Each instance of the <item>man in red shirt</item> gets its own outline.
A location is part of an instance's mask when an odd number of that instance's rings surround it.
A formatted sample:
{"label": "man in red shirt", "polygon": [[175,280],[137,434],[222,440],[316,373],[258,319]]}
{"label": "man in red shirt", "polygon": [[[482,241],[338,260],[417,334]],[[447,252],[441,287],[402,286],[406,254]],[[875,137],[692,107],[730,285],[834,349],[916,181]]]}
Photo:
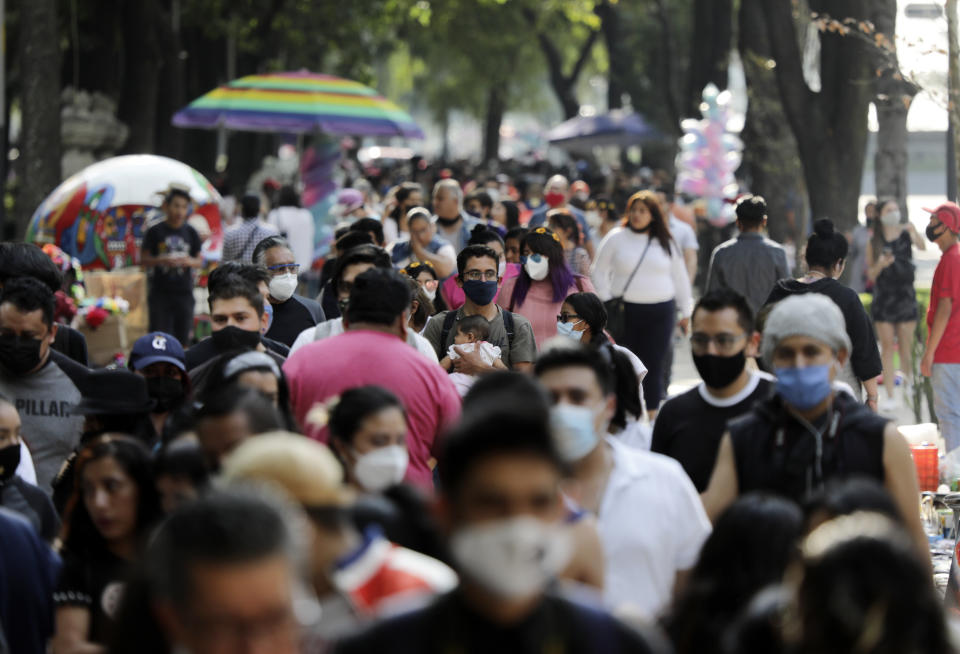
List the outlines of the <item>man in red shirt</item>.
{"label": "man in red shirt", "polygon": [[400,398],[406,410],[409,429],[407,439],[409,465],[405,479],[425,489],[432,489],[432,472],[427,462],[436,456],[441,433],[460,416],[460,398],[446,371],[405,342],[411,297],[405,278],[392,270],[375,268],[362,273],[355,279],[344,318],[345,333],[303,346],[287,359],[283,367],[289,385],[291,409],[308,436],[326,442],[328,434],[325,426],[318,426],[309,414],[313,408],[351,388],[368,385],[377,385],[390,390]]}
{"label": "man in red shirt", "polygon": [[925,352],[921,364],[921,374],[932,378],[934,394],[934,406],[948,453],[960,447],[960,249],[958,245],[958,233],[960,229],[960,207],[950,201],[932,209],[925,209],[931,213],[925,236],[941,249],[942,255],[934,275],[927,316],[928,338]]}

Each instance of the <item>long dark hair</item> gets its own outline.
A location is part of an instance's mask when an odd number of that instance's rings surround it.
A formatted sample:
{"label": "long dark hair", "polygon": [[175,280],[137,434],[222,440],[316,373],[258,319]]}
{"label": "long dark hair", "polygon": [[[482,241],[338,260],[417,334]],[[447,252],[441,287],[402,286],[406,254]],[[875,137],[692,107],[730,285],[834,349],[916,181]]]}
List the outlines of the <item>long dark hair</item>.
{"label": "long dark hair", "polygon": [[501,203],[505,209],[506,219],[506,229],[509,230],[519,227],[519,209],[516,202],[509,200],[503,200]]}
{"label": "long dark hair", "polygon": [[350,389],[341,394],[340,399],[330,411],[328,423],[331,438],[339,441],[347,446],[352,446],[354,437],[361,424],[367,417],[389,408],[398,408],[406,416],[406,411],[400,399],[392,392],[379,386],[369,385]]}
{"label": "long dark hair", "polygon": [[667,223],[662,213],[659,202],[655,193],[647,189],[633,194],[627,201],[623,225],[627,226],[629,222],[629,213],[637,202],[643,202],[651,215],[650,237],[657,239],[663,250],[669,255],[671,251],[672,237]]}
{"label": "long dark hair", "polygon": [[616,349],[613,344],[608,341],[599,345],[598,349],[605,360],[609,357],[609,364],[614,385],[614,392],[616,396],[616,410],[610,422],[611,427],[615,427],[620,430],[625,429],[629,418],[639,419],[643,411],[643,406],[640,398],[641,394],[640,381],[631,361],[625,353]]}
{"label": "long dark hair", "polygon": [[143,444],[127,436],[107,434],[99,437],[87,444],[78,455],[75,464],[74,491],[67,504],[60,536],[64,551],[85,558],[102,554],[108,551],[106,542],[92,521],[83,498],[83,474],[86,467],[92,462],[107,458],[113,458],[138,488],[138,498],[136,531],[138,539],[145,537],[149,529],[161,516],[160,502],[155,488],[152,464],[150,453]]}
{"label": "long dark hair", "polygon": [[[553,302],[560,302],[566,297],[570,288],[580,276],[573,273],[567,263],[559,238],[553,231],[546,227],[538,227],[525,235],[521,244],[522,249],[525,245],[531,252],[546,256],[549,263],[549,279],[553,289]],[[510,308],[522,305],[533,281],[523,266],[514,288],[510,303]]]}
{"label": "long dark hair", "polygon": [[720,516],[704,546],[688,581],[665,621],[667,630],[678,654],[711,653],[723,651],[721,642],[725,633],[756,592],[770,584],[779,582],[796,553],[803,526],[802,512],[796,504],[788,500],[763,493],[748,493],[739,499]]}
{"label": "long dark hair", "polygon": [[578,292],[568,296],[564,301],[572,307],[581,320],[585,321],[591,332],[590,345],[600,345],[609,341],[604,332],[607,322],[607,312],[603,303],[596,294],[588,292]]}

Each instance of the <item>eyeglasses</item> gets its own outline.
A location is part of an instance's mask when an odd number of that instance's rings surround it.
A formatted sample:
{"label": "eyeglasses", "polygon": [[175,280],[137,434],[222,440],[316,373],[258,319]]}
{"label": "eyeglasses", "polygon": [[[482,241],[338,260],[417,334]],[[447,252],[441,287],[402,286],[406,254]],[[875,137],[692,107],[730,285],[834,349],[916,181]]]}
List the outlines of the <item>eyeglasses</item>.
{"label": "eyeglasses", "polygon": [[691,347],[694,353],[703,354],[708,350],[711,343],[716,344],[716,350],[721,353],[730,353],[742,339],[746,338],[746,334],[741,334],[737,335],[728,333],[723,333],[711,335],[700,332],[695,332],[690,336]]}
{"label": "eyeglasses", "polygon": [[280,264],[272,266],[268,266],[267,269],[271,275],[288,274],[290,273],[297,274],[299,270],[300,264],[292,263],[290,264]]}
{"label": "eyeglasses", "polygon": [[565,312],[561,312],[556,318],[558,322],[566,323],[571,321],[573,319],[581,319],[578,315]]}
{"label": "eyeglasses", "polygon": [[471,270],[464,272],[462,276],[465,281],[496,281],[498,278],[498,271],[490,269],[492,270],[481,271],[479,270]]}

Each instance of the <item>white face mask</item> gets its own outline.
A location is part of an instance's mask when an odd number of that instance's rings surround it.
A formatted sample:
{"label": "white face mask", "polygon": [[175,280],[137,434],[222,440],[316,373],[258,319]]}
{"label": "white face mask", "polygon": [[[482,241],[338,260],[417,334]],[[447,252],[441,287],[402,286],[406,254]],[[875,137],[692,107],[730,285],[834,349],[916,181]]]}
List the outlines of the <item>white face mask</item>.
{"label": "white face mask", "polygon": [[901,218],[901,214],[899,210],[893,210],[882,215],[881,220],[882,224],[888,226],[895,226],[900,224]]}
{"label": "white face mask", "polygon": [[380,492],[402,481],[407,469],[409,458],[407,449],[399,444],[375,449],[362,455],[353,452],[356,459],[353,471],[354,477],[364,489],[370,492]]}
{"label": "white face mask", "polygon": [[294,293],[298,284],[298,278],[296,274],[290,273],[286,273],[278,276],[272,277],[268,285],[269,292],[272,297],[282,302],[288,300]]}
{"label": "white face mask", "polygon": [[562,403],[554,406],[550,409],[551,426],[553,439],[561,458],[568,463],[580,460],[594,450],[600,440],[594,423],[596,414],[590,408]]}
{"label": "white face mask", "polygon": [[503,278],[506,268],[507,263],[502,256],[498,266],[498,277]]}
{"label": "white face mask", "polygon": [[549,261],[545,256],[540,255],[539,260],[535,261],[533,256],[529,257],[524,265],[525,270],[532,280],[537,281],[541,281],[547,277],[549,270]]}
{"label": "white face mask", "polygon": [[454,559],[465,574],[494,594],[506,598],[522,598],[541,592],[553,577],[562,570],[569,560],[572,550],[569,531],[564,525],[546,523],[529,515],[462,528],[453,534],[450,545]]}
{"label": "white face mask", "polygon": [[437,289],[429,290],[425,289],[424,287],[424,292],[425,294],[431,302],[435,300],[437,293]]}

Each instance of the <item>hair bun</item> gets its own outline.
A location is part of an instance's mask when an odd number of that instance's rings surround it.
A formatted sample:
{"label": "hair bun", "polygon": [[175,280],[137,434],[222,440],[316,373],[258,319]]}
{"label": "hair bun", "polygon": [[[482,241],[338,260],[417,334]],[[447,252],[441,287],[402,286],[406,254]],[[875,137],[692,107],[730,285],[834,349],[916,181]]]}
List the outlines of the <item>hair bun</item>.
{"label": "hair bun", "polygon": [[827,218],[822,218],[814,222],[814,231],[816,235],[822,238],[830,238],[834,235],[835,231],[833,222]]}

